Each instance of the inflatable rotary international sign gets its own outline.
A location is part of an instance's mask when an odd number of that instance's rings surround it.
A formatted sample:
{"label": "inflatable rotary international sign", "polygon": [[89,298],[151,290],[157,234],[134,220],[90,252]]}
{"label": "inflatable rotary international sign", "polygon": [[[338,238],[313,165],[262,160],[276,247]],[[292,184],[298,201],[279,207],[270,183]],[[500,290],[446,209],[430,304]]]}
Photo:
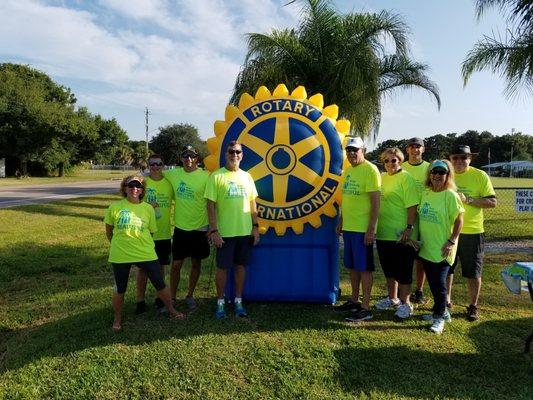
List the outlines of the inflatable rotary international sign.
{"label": "inflatable rotary international sign", "polygon": [[207,168],[212,171],[225,165],[225,150],[229,142],[236,140],[241,143],[244,153],[240,167],[252,175],[258,191],[257,206],[262,243],[254,249],[253,261],[248,269],[244,292],[247,300],[271,300],[335,302],[338,295],[338,239],[335,232],[342,171],[345,162],[342,144],[350,126],[348,120],[337,120],[338,108],[335,104],[324,107],[322,94],[316,94],[309,98],[304,87],[298,87],[290,94],[285,85],[280,83],[272,93],[263,85],[253,97],[247,92],[241,96],[238,107],[230,105],[226,108],[225,121],[215,121],[215,137],[208,139],[207,143],[210,154],[204,161]]}

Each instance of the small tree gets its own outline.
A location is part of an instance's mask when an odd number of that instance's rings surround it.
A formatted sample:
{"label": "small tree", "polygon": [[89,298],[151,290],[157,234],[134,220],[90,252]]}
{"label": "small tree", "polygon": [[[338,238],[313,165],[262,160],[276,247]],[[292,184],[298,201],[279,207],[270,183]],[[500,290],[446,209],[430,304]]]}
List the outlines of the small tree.
{"label": "small tree", "polygon": [[203,158],[207,153],[207,149],[205,143],[200,137],[197,128],[190,124],[184,123],[186,124],[174,124],[159,128],[159,133],[153,137],[149,144],[152,152],[161,155],[167,164],[177,164],[180,159],[180,154],[183,148],[188,145],[192,145],[200,154]]}

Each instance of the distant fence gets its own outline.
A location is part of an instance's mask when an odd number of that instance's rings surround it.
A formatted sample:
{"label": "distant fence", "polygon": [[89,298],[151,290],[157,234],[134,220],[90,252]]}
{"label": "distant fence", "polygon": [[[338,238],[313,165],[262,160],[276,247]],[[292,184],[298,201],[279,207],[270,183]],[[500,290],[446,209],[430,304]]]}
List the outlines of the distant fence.
{"label": "distant fence", "polygon": [[91,166],[91,170],[116,170],[125,171],[134,170],[138,171],[140,169],[139,168],[129,165],[114,165],[96,164],[92,164]]}
{"label": "distant fence", "polygon": [[488,245],[519,249],[533,253],[533,187],[512,188],[506,187],[495,188],[498,202],[497,207],[493,209],[484,209],[485,229],[485,238]]}

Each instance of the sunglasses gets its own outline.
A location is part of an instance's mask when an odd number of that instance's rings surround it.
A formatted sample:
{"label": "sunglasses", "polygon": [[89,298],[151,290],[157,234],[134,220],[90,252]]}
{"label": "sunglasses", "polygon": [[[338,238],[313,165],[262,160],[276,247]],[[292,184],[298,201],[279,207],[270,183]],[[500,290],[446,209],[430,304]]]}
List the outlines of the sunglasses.
{"label": "sunglasses", "polygon": [[188,153],[187,154],[183,154],[180,156],[184,159],[188,159],[188,158],[192,159],[196,159],[197,157],[197,155],[192,154]]}
{"label": "sunglasses", "polygon": [[155,166],[159,167],[163,166],[163,163],[161,162],[153,162],[149,163],[149,166],[153,166],[151,167]]}
{"label": "sunglasses", "polygon": [[454,160],[467,160],[469,156],[465,155],[459,155],[457,156],[452,156],[451,159]]}
{"label": "sunglasses", "polygon": [[436,175],[446,175],[448,172],[442,169],[434,169],[433,171],[432,169],[430,173]]}
{"label": "sunglasses", "polygon": [[349,148],[348,148],[345,150],[347,154],[348,153],[355,153],[359,151],[359,148],[355,148],[351,147]]}
{"label": "sunglasses", "polygon": [[385,159],[383,160],[385,164],[389,164],[388,163],[392,164],[396,164],[398,161],[398,159],[394,158],[392,159]]}
{"label": "sunglasses", "polygon": [[135,188],[139,189],[143,189],[143,185],[139,182],[138,181],[134,181],[127,184],[127,187],[131,189]]}
{"label": "sunglasses", "polygon": [[228,150],[228,152],[227,150],[228,154],[233,155],[238,155],[242,153],[242,150]]}

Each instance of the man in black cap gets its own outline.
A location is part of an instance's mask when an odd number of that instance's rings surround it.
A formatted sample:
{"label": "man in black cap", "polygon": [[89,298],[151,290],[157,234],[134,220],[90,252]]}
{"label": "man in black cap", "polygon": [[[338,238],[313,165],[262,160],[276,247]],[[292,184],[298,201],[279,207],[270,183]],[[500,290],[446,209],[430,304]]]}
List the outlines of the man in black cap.
{"label": "man in black cap", "polygon": [[[430,163],[422,159],[422,156],[425,150],[425,144],[423,139],[416,137],[409,139],[407,144],[406,151],[408,155],[408,161],[402,164],[402,168],[411,174],[415,179],[420,196],[424,189],[424,185],[427,178],[427,173]],[[416,267],[416,291],[411,295],[410,300],[413,304],[423,305],[427,303],[427,300],[423,294],[423,288],[425,281],[425,274],[422,262],[420,260],[416,259],[414,263]],[[419,224],[417,220],[415,224]]]}
{"label": "man in black cap", "polygon": [[172,248],[173,260],[170,278],[170,293],[175,303],[176,294],[180,279],[181,269],[186,258],[191,257],[191,268],[189,278],[187,294],[185,298],[186,305],[190,311],[196,308],[196,303],[193,294],[200,275],[201,265],[201,260],[207,258],[211,252],[206,235],[208,226],[206,203],[204,193],[209,173],[198,167],[199,155],[192,146],[186,145],[180,154],[180,162],[182,167],[165,171],[164,176],[173,186],[175,204],[174,221],[175,225]]}
{"label": "man in black cap", "polygon": [[481,278],[483,265],[484,247],[484,229],[483,208],[495,208],[497,203],[495,192],[489,177],[484,171],[470,166],[473,156],[478,153],[472,153],[468,145],[455,145],[452,151],[450,157],[455,173],[455,181],[465,209],[464,222],[459,238],[457,255],[454,263],[449,272],[448,279],[447,303],[451,308],[451,288],[453,281],[453,274],[459,260],[461,262],[462,276],[468,279],[468,292],[470,303],[467,309],[467,320],[474,321],[480,319],[477,305],[481,286]]}

